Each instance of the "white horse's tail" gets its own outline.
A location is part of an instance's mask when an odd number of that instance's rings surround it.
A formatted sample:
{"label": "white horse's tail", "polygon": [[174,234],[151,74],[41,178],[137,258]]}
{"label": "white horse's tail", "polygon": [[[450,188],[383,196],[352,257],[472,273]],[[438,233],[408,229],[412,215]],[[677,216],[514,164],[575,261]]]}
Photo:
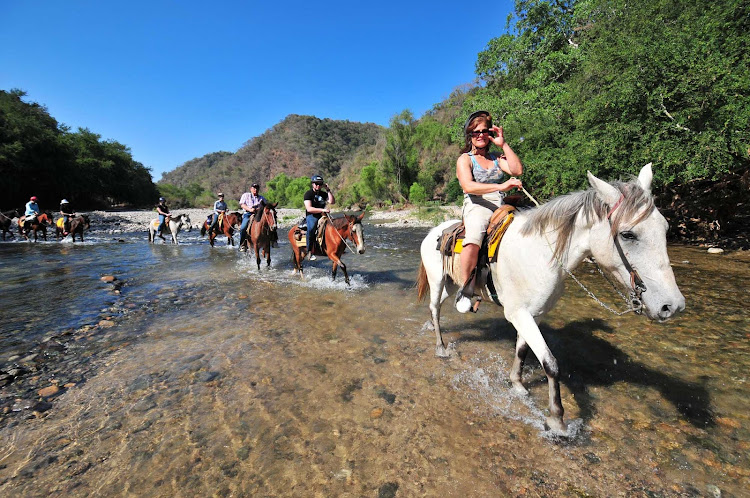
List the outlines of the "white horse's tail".
{"label": "white horse's tail", "polygon": [[420,262],[420,266],[418,271],[417,282],[417,292],[418,302],[422,302],[426,295],[429,288],[429,284],[427,275],[425,267],[423,262]]}

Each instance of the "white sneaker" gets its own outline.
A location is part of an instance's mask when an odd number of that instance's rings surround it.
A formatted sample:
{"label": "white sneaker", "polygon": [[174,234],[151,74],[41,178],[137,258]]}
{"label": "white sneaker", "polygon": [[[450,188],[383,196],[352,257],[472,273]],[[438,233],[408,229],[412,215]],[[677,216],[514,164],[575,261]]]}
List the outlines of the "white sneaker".
{"label": "white sneaker", "polygon": [[309,260],[309,261],[313,261],[317,260],[317,257],[314,255],[310,255]]}
{"label": "white sneaker", "polygon": [[470,310],[472,305],[471,301],[472,300],[465,296],[461,296],[455,303],[456,310],[461,313],[466,313]]}

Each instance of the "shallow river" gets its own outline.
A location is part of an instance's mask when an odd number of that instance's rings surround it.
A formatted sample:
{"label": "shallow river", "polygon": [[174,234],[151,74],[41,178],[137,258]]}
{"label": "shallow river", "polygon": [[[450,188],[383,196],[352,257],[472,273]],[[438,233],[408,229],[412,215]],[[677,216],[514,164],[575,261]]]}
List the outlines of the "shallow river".
{"label": "shallow river", "polygon": [[[446,360],[434,357],[434,334],[423,327],[430,315],[426,303],[417,303],[414,284],[424,228],[380,227],[365,219],[366,254],[345,256],[353,284],[330,280],[327,259],[307,264],[305,281],[291,273],[290,249],[284,235],[268,269],[220,243],[213,249],[194,231],[181,234],[181,246],[148,245],[144,234],[112,234],[95,227],[82,244],[0,242],[0,495],[7,496],[459,496],[746,496],[750,485],[750,407],[747,372],[750,365],[750,316],[745,301],[750,289],[750,255],[708,255],[701,248],[669,247],[677,281],[688,303],[684,315],[660,325],[635,315],[611,316],[571,281],[561,301],[541,327],[560,365],[562,397],[572,437],[552,438],[542,428],[547,406],[547,379],[531,353],[523,375],[531,396],[515,396],[507,379],[516,336],[497,306],[485,304],[477,315],[463,316],[444,306],[443,327],[457,354]],[[589,264],[584,264],[576,274],[610,305],[618,299]],[[115,276],[114,284],[101,281],[103,275]]]}

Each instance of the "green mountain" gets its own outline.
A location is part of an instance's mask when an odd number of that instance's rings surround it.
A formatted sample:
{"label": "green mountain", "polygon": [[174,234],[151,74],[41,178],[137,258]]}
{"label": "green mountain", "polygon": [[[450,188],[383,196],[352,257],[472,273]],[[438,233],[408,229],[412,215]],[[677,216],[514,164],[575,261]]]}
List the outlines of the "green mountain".
{"label": "green mountain", "polygon": [[375,124],[317,118],[312,116],[290,115],[261,135],[246,142],[236,153],[216,152],[188,161],[174,170],[163,174],[159,185],[171,184],[182,189],[194,189],[225,192],[227,199],[237,199],[254,182],[260,183],[263,190],[267,181],[282,173],[292,178],[320,174],[332,182],[347,165],[362,157],[376,159],[377,143],[383,139],[385,129]]}

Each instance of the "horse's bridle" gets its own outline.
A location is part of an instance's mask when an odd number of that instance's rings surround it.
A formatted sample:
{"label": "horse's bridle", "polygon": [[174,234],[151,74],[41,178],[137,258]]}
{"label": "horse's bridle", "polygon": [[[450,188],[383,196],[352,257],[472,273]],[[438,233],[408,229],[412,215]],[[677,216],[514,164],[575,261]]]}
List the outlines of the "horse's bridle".
{"label": "horse's bridle", "polygon": [[[643,293],[647,290],[645,284],[635,269],[628,260],[619,242],[617,233],[613,233],[613,238],[614,244],[620,258],[627,271],[629,272],[631,289],[629,296],[633,311],[638,314],[642,314],[643,305],[641,297]],[[624,198],[622,193],[620,197],[607,214],[607,219],[611,226],[611,217],[614,212],[620,205]]]}

